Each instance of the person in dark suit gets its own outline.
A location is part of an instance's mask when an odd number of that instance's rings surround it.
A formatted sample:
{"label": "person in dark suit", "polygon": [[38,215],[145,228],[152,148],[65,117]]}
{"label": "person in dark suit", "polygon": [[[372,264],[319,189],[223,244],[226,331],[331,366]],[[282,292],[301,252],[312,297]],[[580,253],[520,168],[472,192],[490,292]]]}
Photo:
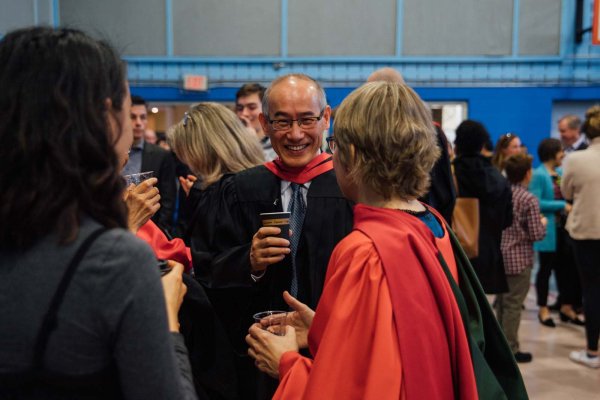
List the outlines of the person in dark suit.
{"label": "person in dark suit", "polygon": [[158,180],[157,187],[160,193],[160,210],[151,218],[155,223],[164,230],[170,233],[173,225],[173,212],[176,195],[176,190],[175,162],[171,153],[156,145],[144,141],[144,135],[147,125],[147,106],[145,100],[138,96],[132,96],[131,118],[133,130],[134,141],[129,154],[129,160],[123,171],[124,176],[125,175],[147,171],[153,171],[155,176]]}

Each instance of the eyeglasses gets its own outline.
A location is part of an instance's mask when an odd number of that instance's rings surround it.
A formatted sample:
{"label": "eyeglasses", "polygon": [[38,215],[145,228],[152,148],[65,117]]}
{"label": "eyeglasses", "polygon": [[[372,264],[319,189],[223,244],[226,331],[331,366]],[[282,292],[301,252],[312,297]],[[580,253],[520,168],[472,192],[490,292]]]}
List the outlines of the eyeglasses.
{"label": "eyeglasses", "polygon": [[269,123],[273,128],[275,130],[279,131],[283,131],[290,130],[292,127],[294,122],[297,122],[298,126],[305,129],[313,129],[322,118],[324,113],[325,108],[323,108],[320,113],[319,116],[303,117],[296,119],[277,119],[275,120],[267,119]]}
{"label": "eyeglasses", "polygon": [[328,147],[329,151],[333,154],[336,150],[337,146],[335,141],[335,137],[333,136],[329,136],[331,137],[327,137],[326,140]]}

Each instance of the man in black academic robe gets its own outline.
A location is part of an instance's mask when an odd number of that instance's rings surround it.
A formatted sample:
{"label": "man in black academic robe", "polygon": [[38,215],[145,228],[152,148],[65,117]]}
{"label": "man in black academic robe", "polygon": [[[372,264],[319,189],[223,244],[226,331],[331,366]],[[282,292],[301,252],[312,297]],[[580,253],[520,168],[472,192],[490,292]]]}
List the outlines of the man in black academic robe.
{"label": "man in black academic robe", "polygon": [[[250,359],[246,357],[247,346],[243,340],[256,312],[288,309],[282,298],[283,291],[297,287],[295,297],[315,309],[321,294],[330,255],[337,243],[352,230],[352,204],[344,198],[337,184],[330,156],[320,151],[323,132],[329,128],[330,107],[326,103],[324,91],[317,82],[304,75],[288,75],[275,80],[265,94],[261,123],[279,157],[273,162],[229,176],[210,186],[198,205],[197,224],[192,229],[190,244],[197,279],[205,287],[217,313],[221,318],[238,355],[238,377],[241,398],[267,398],[271,393],[259,384],[259,393],[255,394],[256,371]],[[274,236],[273,228],[261,228],[260,213],[288,211],[298,192],[302,194],[305,209],[302,226],[292,235],[299,235],[295,259],[289,249],[291,243]]]}

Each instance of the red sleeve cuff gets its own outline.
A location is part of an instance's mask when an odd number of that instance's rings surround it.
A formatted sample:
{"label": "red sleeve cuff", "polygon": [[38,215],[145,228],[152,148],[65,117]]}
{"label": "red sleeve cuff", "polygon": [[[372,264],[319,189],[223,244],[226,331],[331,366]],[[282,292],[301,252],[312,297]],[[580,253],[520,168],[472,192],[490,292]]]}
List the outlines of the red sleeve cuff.
{"label": "red sleeve cuff", "polygon": [[279,373],[280,379],[288,373],[289,371],[298,360],[304,358],[300,354],[294,351],[288,351],[283,354],[280,359],[279,368]]}

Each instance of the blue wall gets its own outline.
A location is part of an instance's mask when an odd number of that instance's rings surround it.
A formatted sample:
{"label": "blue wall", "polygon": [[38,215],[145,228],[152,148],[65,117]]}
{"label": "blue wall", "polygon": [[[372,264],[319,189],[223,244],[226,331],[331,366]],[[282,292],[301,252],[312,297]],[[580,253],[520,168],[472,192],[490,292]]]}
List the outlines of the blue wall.
{"label": "blue wall", "polygon": [[[596,86],[576,87],[540,87],[476,88],[437,88],[415,87],[416,92],[426,101],[465,101],[468,106],[468,118],[478,120],[486,125],[494,142],[504,133],[513,132],[519,135],[531,154],[535,156],[537,145],[543,139],[549,137],[552,129],[552,113],[553,103],[557,101],[593,101],[600,102],[600,84]],[[132,87],[132,93],[143,97],[150,101],[160,102],[167,101],[188,102],[207,101],[219,101],[234,102],[237,87],[227,87],[211,89],[206,92],[197,93],[187,92],[175,87]],[[332,107],[336,106],[355,88],[345,87],[326,88],[329,103]]]}

